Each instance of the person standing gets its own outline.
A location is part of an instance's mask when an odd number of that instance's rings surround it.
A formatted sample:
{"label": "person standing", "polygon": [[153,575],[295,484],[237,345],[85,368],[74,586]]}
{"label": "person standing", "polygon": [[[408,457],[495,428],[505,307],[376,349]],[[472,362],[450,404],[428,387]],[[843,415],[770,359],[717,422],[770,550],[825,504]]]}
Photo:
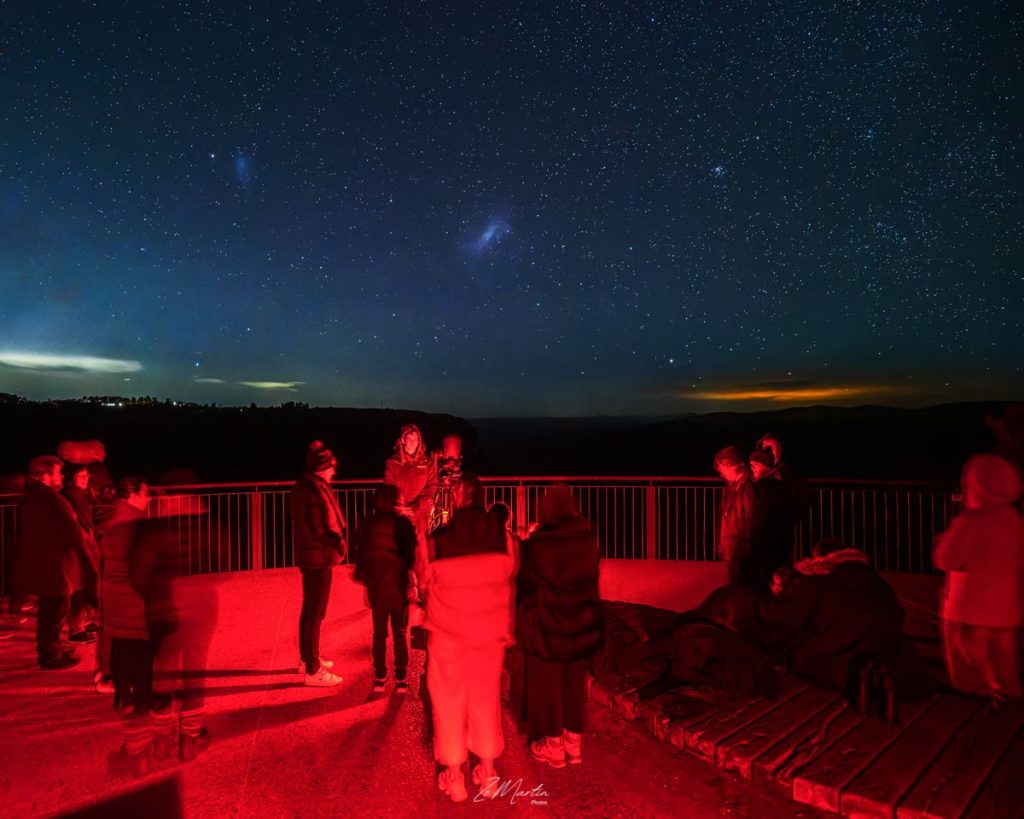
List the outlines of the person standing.
{"label": "person standing", "polygon": [[103,525],[101,542],[103,595],[101,601],[102,639],[110,641],[109,667],[114,694],[114,707],[120,718],[122,741],[120,747],[108,756],[108,766],[113,773],[130,776],[144,775],[151,769],[153,733],[149,718],[153,687],[153,651],[146,620],[145,601],[133,583],[133,559],[138,528],[146,520],[150,503],[149,485],[143,477],[133,476],[120,480],[116,488],[117,500]]}
{"label": "person standing", "polygon": [[969,459],[963,469],[961,483],[965,508],[952,521],[949,528],[935,540],[934,565],[946,573],[941,609],[944,657],[952,685],[960,690],[988,697],[996,703],[1022,696],[1020,630],[1024,620],[1024,517],[1016,505],[1022,493],[1022,478],[1011,462],[996,454],[978,454]]}
{"label": "person standing", "polygon": [[399,495],[399,509],[410,517],[415,527],[418,538],[425,539],[437,485],[437,472],[434,460],[428,451],[418,427],[412,424],[405,424],[395,445],[395,453],[385,462],[384,483],[397,487]]}
{"label": "person standing", "polygon": [[398,490],[394,485],[383,484],[375,491],[372,513],[361,522],[356,538],[357,550],[355,580],[365,585],[372,614],[373,634],[374,692],[384,692],[387,682],[386,652],[389,621],[392,633],[396,693],[408,693],[408,684],[406,678],[409,654],[407,627],[410,574],[415,556],[416,536],[412,523],[397,512]]}
{"label": "person standing", "polygon": [[505,648],[511,641],[511,582],[514,570],[503,522],[484,508],[483,488],[475,476],[463,474],[455,487],[456,510],[450,522],[431,534],[433,558],[425,572],[427,650],[429,658],[426,674],[433,710],[435,760],[443,767],[438,778],[438,787],[457,803],[467,798],[463,768],[471,751],[480,761],[473,769],[472,778],[485,798],[496,781],[494,763],[505,748],[501,720],[500,684]]}
{"label": "person standing", "polygon": [[48,671],[76,666],[80,659],[74,651],[61,650],[59,640],[69,617],[71,595],[80,591],[86,603],[96,604],[97,569],[90,559],[86,542],[87,536],[72,505],[61,493],[63,482],[63,462],[55,456],[43,455],[30,461],[28,479],[19,509],[19,530],[13,572],[13,586],[19,593],[38,596],[37,654],[40,667]]}
{"label": "person standing", "polygon": [[[66,472],[64,479],[63,493],[75,510],[78,522],[86,534],[86,548],[91,562],[98,570],[100,562],[93,517],[93,503],[89,489],[91,475],[87,466],[82,464],[66,464]],[[82,592],[76,592],[71,595],[69,623],[69,641],[83,643],[93,642],[96,638],[92,635],[99,631],[96,609],[84,602]],[[101,664],[102,658],[98,656],[97,661]]]}
{"label": "person standing", "polygon": [[320,630],[327,611],[334,567],[344,559],[347,549],[345,520],[330,484],[336,472],[337,461],[333,453],[319,441],[313,441],[306,451],[304,472],[291,492],[291,510],[294,527],[296,564],[301,571],[303,596],[299,624],[300,673],[305,673],[304,683],[308,686],[323,687],[335,686],[342,682],[342,677],[331,672],[334,662],[320,657]]}
{"label": "person standing", "polygon": [[729,446],[719,451],[714,457],[714,468],[726,483],[720,509],[718,536],[718,554],[727,563],[729,581],[749,586],[757,586],[757,573],[753,558],[753,545],[757,523],[756,518],[756,502],[746,455],[737,446]]}
{"label": "person standing", "polygon": [[581,745],[586,709],[585,681],[587,660],[602,647],[604,636],[604,620],[598,585],[600,556],[598,541],[588,522],[580,516],[568,485],[554,485],[546,491],[540,502],[539,524],[521,547],[517,587],[516,640],[525,655],[525,698],[530,750],[533,758],[557,768],[582,762]]}

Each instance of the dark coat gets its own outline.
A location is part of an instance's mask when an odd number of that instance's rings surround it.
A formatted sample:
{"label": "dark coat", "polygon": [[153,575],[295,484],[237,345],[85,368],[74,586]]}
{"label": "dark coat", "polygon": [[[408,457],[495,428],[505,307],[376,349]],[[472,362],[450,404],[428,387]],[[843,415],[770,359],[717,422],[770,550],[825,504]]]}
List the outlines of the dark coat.
{"label": "dark coat", "polygon": [[861,561],[848,560],[835,563],[825,574],[795,575],[778,597],[762,596],[758,603],[765,622],[788,632],[786,653],[792,671],[809,681],[854,696],[859,670],[868,659],[880,660],[887,665],[902,696],[906,697],[925,692],[930,683],[916,656],[902,634],[904,611],[895,593],[873,568]]}
{"label": "dark coat", "polygon": [[521,545],[517,592],[516,635],[518,643],[526,653],[553,662],[570,662],[591,657],[601,647],[604,637],[603,611],[599,591],[599,547],[597,539],[586,521],[580,518],[570,518],[541,526]]}
{"label": "dark coat", "polygon": [[758,523],[757,518],[757,507],[753,484],[748,476],[739,481],[725,484],[719,515],[718,548],[720,557],[730,564],[730,579],[742,578],[750,560],[753,540]]}
{"label": "dark coat", "polygon": [[456,510],[448,524],[435,530],[432,536],[433,550],[432,559],[437,560],[486,553],[508,553],[507,529],[499,517],[478,506],[471,506]]}
{"label": "dark coat", "polygon": [[64,596],[80,590],[93,602],[97,597],[97,569],[88,552],[86,531],[80,524],[74,507],[62,494],[38,481],[29,479],[26,484],[19,510],[18,538],[13,567],[13,587],[21,593],[51,598]]}
{"label": "dark coat", "polygon": [[291,494],[291,510],[294,527],[295,547],[295,562],[298,567],[314,569],[329,568],[339,563],[347,554],[346,526],[344,517],[329,485],[313,473],[305,473],[295,485]]}
{"label": "dark coat", "polygon": [[101,546],[103,573],[103,593],[101,603],[103,626],[104,631],[114,638],[144,640],[148,638],[145,604],[142,596],[133,584],[133,555],[138,527],[146,519],[146,513],[123,500],[116,503],[102,531]]}
{"label": "dark coat", "polygon": [[357,550],[355,580],[366,584],[370,608],[393,611],[405,605],[410,571],[415,557],[416,535],[412,523],[406,518],[393,511],[376,511],[364,518],[356,535]]}

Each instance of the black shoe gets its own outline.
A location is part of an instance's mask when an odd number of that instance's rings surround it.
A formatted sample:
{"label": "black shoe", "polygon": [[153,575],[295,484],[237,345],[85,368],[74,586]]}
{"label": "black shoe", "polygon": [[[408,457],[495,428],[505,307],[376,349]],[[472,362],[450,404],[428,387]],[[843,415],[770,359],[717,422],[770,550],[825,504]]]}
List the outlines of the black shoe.
{"label": "black shoe", "polygon": [[68,640],[75,643],[86,644],[96,642],[97,638],[95,634],[84,630],[69,635]]}
{"label": "black shoe", "polygon": [[80,661],[80,657],[74,653],[69,651],[59,653],[44,661],[40,661],[40,668],[44,670],[59,670],[69,668],[77,665]]}
{"label": "black shoe", "polygon": [[211,741],[209,731],[204,727],[197,736],[193,737],[185,734],[180,734],[179,754],[179,758],[184,762],[192,761],[197,756],[204,751],[208,749]]}

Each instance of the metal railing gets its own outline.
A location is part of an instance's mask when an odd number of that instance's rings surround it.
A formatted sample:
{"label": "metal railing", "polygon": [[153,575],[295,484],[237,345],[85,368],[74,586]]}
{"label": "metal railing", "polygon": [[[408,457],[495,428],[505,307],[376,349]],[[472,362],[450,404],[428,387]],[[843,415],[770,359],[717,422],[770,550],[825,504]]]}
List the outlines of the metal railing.
{"label": "metal railing", "polygon": [[[520,476],[483,479],[487,504],[502,502],[510,507],[514,530],[524,536],[535,517],[544,488],[559,481],[570,485],[584,515],[595,527],[605,557],[618,558],[705,561],[717,559],[715,547],[722,484],[713,478],[555,476],[550,477]],[[805,557],[814,543],[829,536],[866,551],[877,569],[918,573],[932,573],[931,549],[934,536],[947,527],[958,499],[951,489],[920,483],[873,481],[828,481],[811,481],[807,511],[794,536],[794,557]],[[289,506],[290,481],[273,483],[188,485],[170,488],[166,492],[200,498],[207,510],[199,525],[180,530],[178,543],[190,573],[226,572],[294,566],[293,540]],[[18,524],[18,495],[0,495],[0,591],[9,592],[11,565]],[[350,537],[371,507],[373,493],[380,480],[335,482],[334,490],[348,522]]]}

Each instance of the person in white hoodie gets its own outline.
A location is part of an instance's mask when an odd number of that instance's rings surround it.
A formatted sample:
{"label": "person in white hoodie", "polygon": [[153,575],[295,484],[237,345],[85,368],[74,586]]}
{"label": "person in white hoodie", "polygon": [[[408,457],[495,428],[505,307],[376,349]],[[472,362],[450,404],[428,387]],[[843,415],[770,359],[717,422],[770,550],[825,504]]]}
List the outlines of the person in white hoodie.
{"label": "person in white hoodie", "polygon": [[933,563],[946,574],[941,612],[945,663],[953,686],[963,691],[988,697],[995,703],[1022,696],[1019,630],[1024,621],[1024,517],[1016,504],[1022,493],[1021,477],[1013,465],[999,455],[979,454],[969,458],[963,469],[961,483],[965,509],[953,519],[948,530],[937,538]]}
{"label": "person in white hoodie", "polygon": [[426,674],[433,710],[435,760],[443,767],[438,779],[438,787],[457,803],[467,798],[463,769],[470,752],[480,758],[472,773],[473,782],[479,785],[484,798],[493,794],[497,777],[493,764],[505,747],[501,721],[500,688],[505,649],[512,640],[511,582],[515,569],[513,556],[509,554],[507,531],[502,517],[484,510],[482,486],[475,476],[463,474],[455,488],[456,510],[450,522],[436,530],[430,537],[432,558],[425,571],[426,614],[423,627],[427,634],[428,664]]}

